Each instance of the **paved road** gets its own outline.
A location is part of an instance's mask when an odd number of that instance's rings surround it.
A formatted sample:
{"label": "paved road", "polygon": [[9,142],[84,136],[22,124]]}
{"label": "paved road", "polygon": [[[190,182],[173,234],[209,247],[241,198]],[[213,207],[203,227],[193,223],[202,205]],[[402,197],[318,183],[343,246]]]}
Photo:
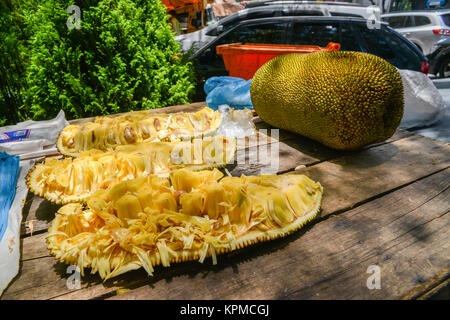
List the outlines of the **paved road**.
{"label": "paved road", "polygon": [[450,79],[433,79],[433,82],[436,86],[446,102],[447,106],[447,111],[445,115],[438,121],[432,125],[428,127],[412,129],[409,131],[428,137],[445,141],[450,143]]}

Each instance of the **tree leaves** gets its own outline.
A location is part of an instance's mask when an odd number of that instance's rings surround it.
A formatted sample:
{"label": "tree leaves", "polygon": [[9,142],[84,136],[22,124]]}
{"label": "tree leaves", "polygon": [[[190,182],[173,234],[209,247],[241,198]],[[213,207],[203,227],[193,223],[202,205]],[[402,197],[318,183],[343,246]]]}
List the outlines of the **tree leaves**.
{"label": "tree leaves", "polygon": [[[17,99],[15,115],[0,113],[0,121],[5,116],[10,120],[18,121],[19,108],[24,116],[37,120],[53,118],[62,108],[69,119],[160,107],[177,104],[189,103],[194,90],[192,65],[184,59],[174,59],[179,53],[179,45],[174,39],[170,24],[168,22],[165,8],[159,0],[87,0],[83,1],[61,0],[45,0],[36,5],[34,1],[8,0],[14,7],[8,14],[0,15],[0,34],[5,33],[10,36],[1,42],[1,47],[10,46],[11,38],[17,37],[18,29],[26,30],[19,34],[25,39],[11,52],[17,56],[8,58],[18,62],[24,71],[15,73],[14,83],[1,81],[0,85],[2,97],[6,89],[17,86],[18,95],[26,99]],[[81,9],[81,29],[69,29],[65,23],[70,16],[66,11],[67,7],[73,4],[79,5]],[[13,14],[23,18],[20,28],[12,28],[6,31],[7,21],[11,21]],[[5,108],[6,98],[0,99],[1,109]]]}

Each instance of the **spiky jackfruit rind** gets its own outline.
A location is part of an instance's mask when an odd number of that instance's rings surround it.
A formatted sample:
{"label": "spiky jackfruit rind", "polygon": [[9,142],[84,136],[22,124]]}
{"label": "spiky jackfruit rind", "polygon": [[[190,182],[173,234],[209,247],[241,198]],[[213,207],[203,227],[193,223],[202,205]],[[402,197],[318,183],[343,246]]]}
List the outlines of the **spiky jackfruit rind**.
{"label": "spiky jackfruit rind", "polygon": [[369,144],[381,142],[391,137],[399,125],[403,115],[404,103],[402,78],[396,68],[383,59],[367,53],[337,51],[333,52],[319,52],[307,54],[290,54],[279,56],[267,62],[255,73],[251,85],[251,98],[256,112],[261,119],[273,126],[303,135],[334,149],[347,150],[354,150]]}
{"label": "spiky jackfruit rind", "polygon": [[[150,255],[147,252],[147,261],[150,261],[151,266],[144,266],[141,258],[133,250],[127,249],[128,252],[121,256],[121,261],[125,261],[121,265],[117,266],[111,271],[111,264],[108,264],[108,272],[101,270],[100,259],[104,259],[98,257],[94,259],[91,253],[86,252],[75,256],[69,254],[70,248],[65,247],[61,249],[61,245],[54,239],[61,233],[57,227],[62,224],[67,225],[67,220],[59,221],[64,218],[61,214],[57,214],[49,230],[49,235],[47,239],[48,248],[53,256],[62,263],[66,263],[78,265],[83,273],[83,269],[92,267],[91,273],[100,272],[100,276],[105,280],[115,277],[126,272],[144,267],[151,276],[153,271],[152,267],[162,265],[167,267],[171,263],[175,263],[193,260],[200,260],[201,263],[207,257],[213,257],[213,265],[217,254],[222,254],[243,248],[259,242],[262,242],[284,237],[294,232],[313,219],[319,213],[321,204],[323,191],[322,186],[318,183],[314,183],[314,187],[315,191],[308,190],[308,194],[314,195],[315,202],[303,216],[299,216],[293,221],[287,225],[281,226],[265,231],[257,230],[251,230],[244,235],[236,238],[233,242],[216,249],[208,250],[208,246],[203,246],[202,249],[179,250],[172,252],[169,260],[164,261],[158,251]],[[77,210],[82,210],[81,204],[71,204],[77,206]]]}
{"label": "spiky jackfruit rind", "polygon": [[[43,171],[47,169],[46,162],[38,162],[31,168],[26,177],[26,182],[28,187],[31,192],[56,204],[66,204],[76,202],[85,202],[87,198],[97,190],[93,190],[80,194],[69,194],[56,190],[51,191],[47,190],[44,181],[50,177],[43,174]],[[182,168],[186,168],[193,171],[199,171],[217,168],[221,168],[225,166],[233,160],[237,149],[236,139],[219,136],[201,138],[201,143],[216,139],[222,139],[226,140],[226,147],[223,162],[202,163],[188,164],[170,164],[169,170],[176,170]],[[174,145],[181,143],[185,143],[188,141],[176,141],[172,142],[166,142],[144,143],[125,147],[129,150],[142,148],[147,151],[151,150],[151,146],[155,144]],[[82,154],[76,159],[67,158],[59,160],[62,167],[64,161],[69,161],[73,163],[83,160],[83,155],[87,155],[89,152],[98,152],[92,150],[84,154]],[[114,151],[104,152],[98,151],[99,156],[107,156],[112,154],[116,154],[124,150],[120,147]],[[142,175],[146,175],[145,172],[136,172],[134,176],[124,180],[127,180],[139,177]],[[167,172],[159,175],[162,176],[168,176]],[[107,184],[104,189],[115,184]],[[192,142],[196,141],[196,137]],[[50,160],[47,157],[46,161]]]}
{"label": "spiky jackfruit rind", "polygon": [[[150,113],[147,111],[141,111],[133,112],[113,118],[105,117],[97,117],[93,122],[89,122],[82,125],[70,125],[66,127],[60,132],[56,141],[56,146],[59,152],[66,156],[76,157],[82,152],[91,149],[98,149],[104,151],[111,150],[120,145],[132,144],[155,141],[173,141],[190,139],[206,137],[214,134],[220,126],[222,119],[221,113],[206,107],[196,112],[181,112],[169,114],[165,113]],[[115,143],[108,142],[108,147],[105,141],[99,144],[102,140],[97,137],[95,142],[90,142],[89,145],[78,149],[70,148],[64,142],[74,140],[80,133],[88,135],[92,134],[93,130],[82,131],[90,126],[95,126],[97,125],[101,126],[104,133],[113,134],[111,138]],[[171,119],[174,118],[182,118],[193,128],[185,128],[176,122],[172,127],[160,131],[167,131],[163,138],[152,134],[151,130],[147,128],[145,135],[142,130],[143,126],[159,119]],[[195,125],[192,119],[200,115],[204,115],[209,119],[207,125],[210,128],[203,130],[194,129]],[[126,134],[128,128],[132,133],[132,137],[129,142],[121,136]],[[176,130],[185,130],[190,131],[183,133]]]}

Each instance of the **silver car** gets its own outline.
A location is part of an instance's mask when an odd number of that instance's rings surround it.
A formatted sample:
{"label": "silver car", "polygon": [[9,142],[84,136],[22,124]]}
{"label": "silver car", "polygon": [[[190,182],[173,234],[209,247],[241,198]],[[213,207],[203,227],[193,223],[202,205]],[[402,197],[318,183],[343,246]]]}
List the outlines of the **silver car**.
{"label": "silver car", "polygon": [[437,42],[442,39],[450,36],[450,10],[444,10],[434,11],[428,10],[426,11],[416,11],[400,12],[385,14],[381,16],[382,21],[386,22],[393,28],[404,36],[417,46],[422,51],[424,55],[428,55],[431,51],[432,46]]}

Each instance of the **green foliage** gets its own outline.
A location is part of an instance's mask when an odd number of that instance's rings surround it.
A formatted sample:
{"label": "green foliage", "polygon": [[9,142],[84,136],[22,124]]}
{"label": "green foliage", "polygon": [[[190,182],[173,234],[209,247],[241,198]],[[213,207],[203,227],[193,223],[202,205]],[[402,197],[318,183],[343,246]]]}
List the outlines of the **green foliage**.
{"label": "green foliage", "polygon": [[19,112],[19,108],[24,102],[26,83],[26,76],[27,49],[26,42],[30,35],[29,29],[25,25],[23,14],[27,12],[29,6],[34,6],[36,1],[32,0],[24,1],[4,0],[0,0],[0,99],[0,126],[7,124],[14,123],[23,118]]}
{"label": "green foliage", "polygon": [[[178,104],[189,103],[194,90],[192,66],[179,56],[179,45],[173,38],[173,33],[167,19],[166,10],[160,0],[93,0],[76,1],[62,0],[44,0],[33,6],[29,5],[18,9],[24,28],[29,36],[23,43],[16,41],[16,52],[23,54],[20,58],[24,71],[18,77],[21,100],[14,104],[19,118],[47,119],[55,116],[60,109],[64,109],[67,118],[77,118],[135,110],[156,108]],[[67,8],[74,3],[81,8],[81,29],[68,29],[67,22],[72,13],[66,13]],[[5,109],[2,99],[0,108]],[[13,51],[7,59],[14,57]],[[17,31],[10,33],[17,37]],[[10,65],[6,64],[11,75]],[[0,32],[3,31],[1,19]]]}

